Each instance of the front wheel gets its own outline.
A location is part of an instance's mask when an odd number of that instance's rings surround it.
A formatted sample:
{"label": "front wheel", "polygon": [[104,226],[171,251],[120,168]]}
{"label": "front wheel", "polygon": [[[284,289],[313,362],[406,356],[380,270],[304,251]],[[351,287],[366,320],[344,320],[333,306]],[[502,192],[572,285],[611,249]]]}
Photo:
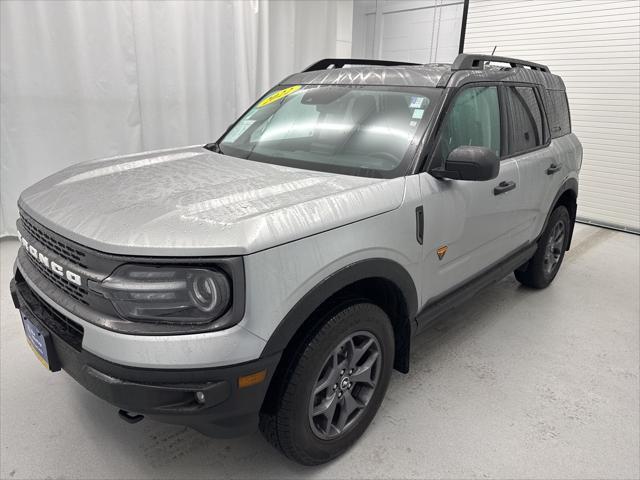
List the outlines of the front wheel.
{"label": "front wheel", "polygon": [[261,413],[260,428],[269,441],[291,459],[305,465],[317,465],[328,461],[343,453],[360,437],[374,417],[382,401],[390,379],[394,355],[394,342],[392,326],[388,317],[382,309],[370,303],[355,303],[325,316],[323,323],[317,332],[303,343],[289,365],[289,370],[282,378],[273,413]]}
{"label": "front wheel", "polygon": [[541,289],[547,287],[554,279],[562,263],[565,253],[570,233],[570,214],[565,206],[557,206],[552,213],[546,228],[539,240],[536,252],[529,261],[514,272],[516,278],[520,283],[533,288]]}

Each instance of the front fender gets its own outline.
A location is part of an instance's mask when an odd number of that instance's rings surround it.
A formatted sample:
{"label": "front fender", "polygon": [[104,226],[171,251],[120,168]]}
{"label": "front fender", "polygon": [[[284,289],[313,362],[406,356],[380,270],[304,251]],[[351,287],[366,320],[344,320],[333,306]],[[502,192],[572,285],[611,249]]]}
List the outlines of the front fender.
{"label": "front fender", "polygon": [[271,336],[262,353],[262,357],[266,357],[283,350],[308,318],[328,299],[341,290],[361,280],[378,278],[392,282],[402,294],[410,319],[415,318],[418,302],[417,291],[411,276],[403,266],[392,260],[383,258],[372,258],[353,263],[340,269],[323,280],[302,297],[287,314]]}

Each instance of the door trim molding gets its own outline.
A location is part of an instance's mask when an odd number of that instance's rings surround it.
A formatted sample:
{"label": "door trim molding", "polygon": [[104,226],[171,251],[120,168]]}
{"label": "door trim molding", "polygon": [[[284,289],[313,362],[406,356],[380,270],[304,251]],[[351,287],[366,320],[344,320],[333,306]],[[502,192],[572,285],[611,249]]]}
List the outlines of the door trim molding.
{"label": "door trim molding", "polygon": [[460,285],[456,286],[432,299],[420,310],[416,316],[417,327],[415,333],[421,332],[433,321],[453,308],[469,299],[486,287],[500,280],[526,262],[534,255],[537,249],[537,242],[532,242],[493,264]]}

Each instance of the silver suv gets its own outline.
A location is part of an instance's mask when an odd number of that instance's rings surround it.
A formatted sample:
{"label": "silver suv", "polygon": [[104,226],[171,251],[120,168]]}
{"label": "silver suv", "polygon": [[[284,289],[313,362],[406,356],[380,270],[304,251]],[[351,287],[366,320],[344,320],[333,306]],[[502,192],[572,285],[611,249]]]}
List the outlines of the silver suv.
{"label": "silver suv", "polygon": [[408,372],[411,338],[432,320],[494,281],[514,271],[521,284],[544,289],[554,278],[570,245],[575,217],[582,146],[571,130],[564,84],[545,66],[515,59],[461,54],[451,66],[347,59],[325,59],[284,80],[246,111],[216,143],[84,162],[52,175],[26,190],[19,199],[21,243],[11,290],[30,344],[39,359],[52,371],[63,369],[93,393],[117,406],[122,419],[134,424],[145,417],[189,426],[211,436],[233,436],[259,429],[287,456],[306,465],[324,463],[345,451],[367,428],[383,400],[392,369]]}

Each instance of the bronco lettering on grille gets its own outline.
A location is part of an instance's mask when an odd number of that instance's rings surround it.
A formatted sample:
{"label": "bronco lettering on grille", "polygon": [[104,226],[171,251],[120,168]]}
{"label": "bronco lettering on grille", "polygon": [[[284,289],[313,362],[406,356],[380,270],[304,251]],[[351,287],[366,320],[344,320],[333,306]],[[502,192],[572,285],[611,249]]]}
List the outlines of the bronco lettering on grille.
{"label": "bronco lettering on grille", "polygon": [[18,232],[19,240],[29,254],[33,256],[37,261],[56,274],[79,286],[82,286],[82,279],[80,275],[70,270],[66,269],[62,266],[54,261],[49,259],[49,257],[39,251],[32,245]]}

